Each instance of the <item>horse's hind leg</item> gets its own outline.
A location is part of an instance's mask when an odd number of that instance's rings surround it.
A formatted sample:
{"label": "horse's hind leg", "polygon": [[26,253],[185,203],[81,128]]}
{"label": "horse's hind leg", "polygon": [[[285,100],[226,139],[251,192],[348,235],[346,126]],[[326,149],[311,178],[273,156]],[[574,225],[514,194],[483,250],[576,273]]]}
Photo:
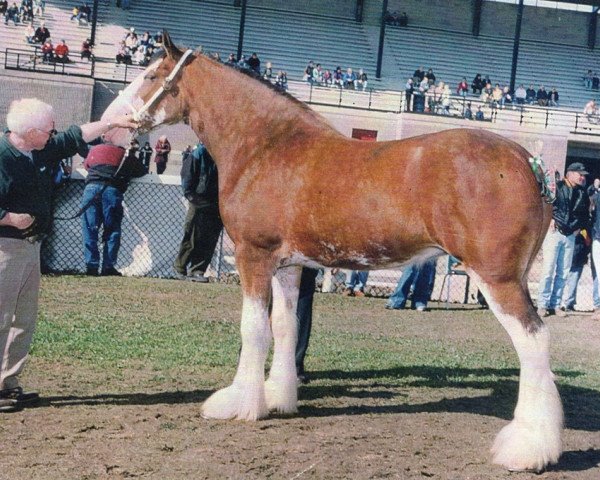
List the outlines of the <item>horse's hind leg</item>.
{"label": "horse's hind leg", "polygon": [[249,252],[241,248],[236,248],[236,258],[243,289],[243,307],[241,325],[242,346],[236,375],[231,385],[216,392],[207,399],[202,407],[202,416],[206,418],[254,420],[268,416],[268,410],[265,398],[265,385],[264,367],[271,340],[271,334],[268,315],[268,306],[270,298],[271,282],[273,271],[271,259],[264,251],[255,249]]}
{"label": "horse's hind leg", "polygon": [[272,364],[268,380],[265,385],[266,402],[269,410],[275,410],[280,413],[290,414],[297,412],[297,377],[295,365],[295,351],[297,340],[297,320],[296,315],[301,271],[301,267],[288,267],[277,270],[272,282],[273,292],[273,304],[271,318],[271,323],[274,342],[274,350]]}
{"label": "horse's hind leg", "polygon": [[549,350],[549,331],[535,311],[522,282],[485,283],[470,271],[477,281],[489,304],[490,308],[509,334],[519,357],[521,367],[518,398],[513,420],[499,432],[492,448],[493,461],[511,470],[531,470],[540,471],[549,464],[556,463],[562,451],[561,438],[563,422],[562,406],[550,367]]}

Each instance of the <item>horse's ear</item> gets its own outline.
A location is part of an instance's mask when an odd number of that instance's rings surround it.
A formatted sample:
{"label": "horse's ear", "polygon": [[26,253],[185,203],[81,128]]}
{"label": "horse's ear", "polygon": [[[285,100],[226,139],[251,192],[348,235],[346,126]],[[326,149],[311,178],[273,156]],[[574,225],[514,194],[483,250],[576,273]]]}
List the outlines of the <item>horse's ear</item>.
{"label": "horse's ear", "polygon": [[163,30],[163,47],[168,57],[177,59],[181,57],[182,53],[174,44],[167,30]]}

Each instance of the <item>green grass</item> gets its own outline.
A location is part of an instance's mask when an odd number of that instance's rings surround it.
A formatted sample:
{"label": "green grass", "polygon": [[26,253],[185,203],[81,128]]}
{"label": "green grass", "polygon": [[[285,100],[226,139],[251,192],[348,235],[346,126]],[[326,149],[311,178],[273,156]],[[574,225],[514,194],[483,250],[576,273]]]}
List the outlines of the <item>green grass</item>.
{"label": "green grass", "polygon": [[[143,368],[156,372],[156,378],[161,379],[161,372],[210,372],[207,382],[212,383],[231,374],[235,367],[239,345],[239,321],[241,306],[241,289],[237,286],[220,284],[198,285],[177,281],[127,278],[109,279],[91,279],[74,276],[44,277],[40,307],[40,317],[31,356],[43,364],[63,364],[93,371],[111,371]],[[500,379],[516,379],[517,359],[507,336],[490,313],[474,310],[437,310],[427,313],[385,311],[381,299],[357,299],[318,293],[315,303],[314,329],[306,366],[335,382],[336,374],[342,378],[354,375],[355,379],[383,378],[398,385],[411,384],[421,378],[431,385],[486,385]],[[553,364],[562,382],[577,387],[600,389],[600,357],[589,355],[597,347],[585,342],[580,332],[571,329],[569,346],[562,345]]]}

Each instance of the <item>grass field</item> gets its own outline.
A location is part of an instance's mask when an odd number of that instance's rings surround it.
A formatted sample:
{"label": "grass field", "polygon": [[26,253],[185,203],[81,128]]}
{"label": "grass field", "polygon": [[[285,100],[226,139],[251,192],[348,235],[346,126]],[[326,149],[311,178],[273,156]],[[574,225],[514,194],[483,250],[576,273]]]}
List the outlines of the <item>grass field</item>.
{"label": "grass field", "polygon": [[[199,405],[216,388],[228,385],[233,378],[239,345],[240,286],[217,284],[202,285],[168,280],[61,276],[43,278],[40,317],[32,354],[22,381],[45,396],[42,407],[1,417],[0,430],[3,436],[17,432],[19,456],[1,459],[0,478],[9,473],[25,478],[311,478],[508,478],[509,474],[490,464],[488,451],[495,434],[511,416],[516,399],[519,363],[507,335],[490,312],[457,306],[448,310],[433,304],[429,313],[386,311],[382,299],[348,298],[333,294],[316,295],[313,333],[306,364],[312,382],[300,389],[300,411],[297,417],[268,419],[252,425],[240,422],[210,422],[199,418]],[[565,454],[559,464],[537,478],[600,479],[600,324],[584,314],[548,320],[553,337],[553,367],[564,403],[566,417]],[[53,446],[41,456],[34,446],[40,442]],[[85,447],[98,455],[92,460],[81,454]]]}

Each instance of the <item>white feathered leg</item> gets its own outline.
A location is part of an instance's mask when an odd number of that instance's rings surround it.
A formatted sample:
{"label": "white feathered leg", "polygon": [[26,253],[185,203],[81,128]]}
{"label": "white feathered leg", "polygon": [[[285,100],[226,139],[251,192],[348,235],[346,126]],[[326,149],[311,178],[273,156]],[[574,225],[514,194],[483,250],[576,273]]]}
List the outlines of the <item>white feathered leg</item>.
{"label": "white feathered leg", "polygon": [[206,400],[202,407],[202,416],[206,418],[227,419],[256,420],[268,416],[268,411],[264,391],[264,368],[271,337],[268,319],[268,307],[265,300],[252,298],[244,294],[241,325],[242,347],[237,371],[232,385],[216,392]]}
{"label": "white feathered leg", "polygon": [[298,300],[301,271],[301,267],[287,267],[277,271],[272,281],[273,302],[271,317],[271,322],[274,341],[274,348],[273,359],[269,377],[265,385],[265,390],[267,405],[270,410],[274,410],[280,413],[289,414],[297,412],[297,378],[295,364],[295,352],[297,340],[297,322],[296,313]]}
{"label": "white feathered leg", "polygon": [[[478,281],[479,285],[493,311],[510,336],[519,358],[521,366],[518,400],[513,420],[500,431],[492,447],[493,462],[514,471],[532,470],[541,471],[549,464],[556,463],[562,451],[563,409],[550,367],[549,344],[550,339],[548,329],[539,319],[532,306],[527,301],[527,308],[522,315],[536,316],[538,327],[529,332],[524,326],[524,319],[505,312],[518,310],[514,304],[508,307],[496,301],[499,297],[510,298],[505,287],[503,293]],[[526,297],[517,291],[513,292],[509,291],[512,295],[512,300],[518,305]]]}

